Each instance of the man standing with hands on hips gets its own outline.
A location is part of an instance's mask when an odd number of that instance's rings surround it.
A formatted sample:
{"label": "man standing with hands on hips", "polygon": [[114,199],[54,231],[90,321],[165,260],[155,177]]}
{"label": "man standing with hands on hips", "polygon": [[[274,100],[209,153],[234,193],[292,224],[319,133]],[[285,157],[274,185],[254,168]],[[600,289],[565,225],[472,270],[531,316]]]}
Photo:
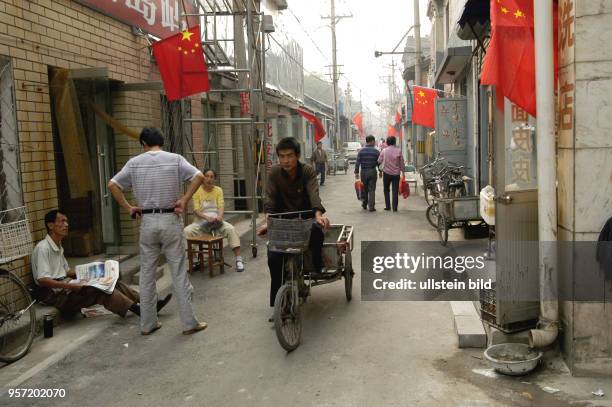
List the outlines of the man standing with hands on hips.
{"label": "man standing with hands on hips", "polygon": [[[204,175],[180,155],[163,151],[164,137],[158,129],[150,127],[144,127],[140,135],[140,142],[145,152],[129,160],[119,173],[112,178],[108,185],[109,190],[117,201],[133,218],[141,217],[140,232],[140,278],[141,334],[148,335],[162,327],[157,317],[156,306],[157,295],[155,275],[160,253],[164,254],[170,268],[179,315],[183,326],[183,334],[188,335],[204,330],[208,325],[204,322],[198,322],[193,312],[191,301],[193,289],[187,275],[185,244],[183,233],[183,223],[180,216],[184,211],[186,205],[203,181]],[[137,206],[130,205],[122,192],[127,189],[132,190],[137,202]],[[189,182],[187,192],[181,197],[182,184]]]}

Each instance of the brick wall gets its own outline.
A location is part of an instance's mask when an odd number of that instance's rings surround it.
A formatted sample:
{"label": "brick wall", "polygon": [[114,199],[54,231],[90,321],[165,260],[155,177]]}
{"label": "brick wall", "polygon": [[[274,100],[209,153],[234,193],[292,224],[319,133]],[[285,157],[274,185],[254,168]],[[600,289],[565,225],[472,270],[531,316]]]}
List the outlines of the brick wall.
{"label": "brick wall", "polygon": [[[143,82],[150,79],[151,61],[146,41],[132,34],[130,27],[70,0],[0,0],[0,54],[11,59],[14,77],[24,201],[27,207],[34,241],[44,238],[45,230],[43,223],[44,214],[58,205],[56,182],[48,72],[49,66],[68,69],[102,67],[108,68],[110,79],[127,82]],[[113,94],[112,107],[114,117],[136,130],[145,125],[160,125],[159,92],[130,92]],[[115,134],[116,146],[116,160],[118,168],[131,157],[141,151],[137,142],[121,134]],[[134,243],[137,235],[135,222],[121,214],[122,227],[121,236],[127,245]],[[29,283],[29,270],[25,261],[12,263],[11,267]]]}

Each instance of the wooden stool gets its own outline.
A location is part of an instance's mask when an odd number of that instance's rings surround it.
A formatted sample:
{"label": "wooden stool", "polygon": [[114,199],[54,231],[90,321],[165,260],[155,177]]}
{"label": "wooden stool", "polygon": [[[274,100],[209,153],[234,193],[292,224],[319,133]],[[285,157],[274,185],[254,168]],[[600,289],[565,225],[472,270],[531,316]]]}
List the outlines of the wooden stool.
{"label": "wooden stool", "polygon": [[208,260],[209,275],[213,277],[213,270],[214,266],[219,266],[221,274],[225,272],[224,271],[223,238],[220,236],[202,235],[200,236],[187,238],[187,247],[189,267],[189,273],[193,272],[194,257],[199,257],[200,267],[203,267],[204,263],[204,255],[207,254]]}

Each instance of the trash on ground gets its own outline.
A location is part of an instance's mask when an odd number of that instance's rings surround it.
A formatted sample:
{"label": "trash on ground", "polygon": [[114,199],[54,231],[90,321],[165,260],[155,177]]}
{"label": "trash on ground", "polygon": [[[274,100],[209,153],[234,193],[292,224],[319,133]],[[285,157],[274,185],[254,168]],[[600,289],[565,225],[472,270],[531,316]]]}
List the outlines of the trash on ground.
{"label": "trash on ground", "polygon": [[501,376],[497,373],[496,373],[494,369],[472,369],[473,372],[490,378],[497,378]]}
{"label": "trash on ground", "polygon": [[532,395],[528,392],[523,392],[519,394],[526,399],[527,399],[531,401],[535,400],[534,399]]}
{"label": "trash on ground", "polygon": [[125,343],[122,345],[126,348],[130,347],[129,346],[129,343]]}
{"label": "trash on ground", "polygon": [[103,316],[112,314],[112,312],[106,309],[101,305],[95,305],[90,307],[84,308],[81,309],[81,314],[85,317],[87,318]]}
{"label": "trash on ground", "polygon": [[548,386],[544,386],[543,388],[542,386],[542,390],[550,394],[554,394],[560,391],[559,389],[553,388]]}
{"label": "trash on ground", "polygon": [[603,397],[605,394],[603,390],[601,389],[599,389],[591,393],[594,395],[599,397]]}

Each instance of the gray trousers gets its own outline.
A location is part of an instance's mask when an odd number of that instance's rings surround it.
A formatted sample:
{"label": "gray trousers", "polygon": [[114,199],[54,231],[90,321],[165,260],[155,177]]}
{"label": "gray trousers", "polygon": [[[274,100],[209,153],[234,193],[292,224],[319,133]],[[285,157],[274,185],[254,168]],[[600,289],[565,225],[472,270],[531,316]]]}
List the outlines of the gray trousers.
{"label": "gray trousers", "polygon": [[189,330],[195,327],[197,323],[191,304],[193,288],[187,275],[185,243],[181,218],[174,214],[145,214],[142,218],[140,228],[140,259],[141,263],[139,284],[141,313],[140,323],[142,332],[149,332],[155,327],[158,318],[156,308],[157,298],[155,274],[158,264],[158,260],[160,253],[164,254],[170,270],[179,314],[184,330]]}
{"label": "gray trousers", "polygon": [[361,180],[364,186],[362,198],[364,207],[366,204],[370,210],[375,208],[375,194],[377,179],[377,172],[375,167],[370,169],[363,169],[361,172]]}

